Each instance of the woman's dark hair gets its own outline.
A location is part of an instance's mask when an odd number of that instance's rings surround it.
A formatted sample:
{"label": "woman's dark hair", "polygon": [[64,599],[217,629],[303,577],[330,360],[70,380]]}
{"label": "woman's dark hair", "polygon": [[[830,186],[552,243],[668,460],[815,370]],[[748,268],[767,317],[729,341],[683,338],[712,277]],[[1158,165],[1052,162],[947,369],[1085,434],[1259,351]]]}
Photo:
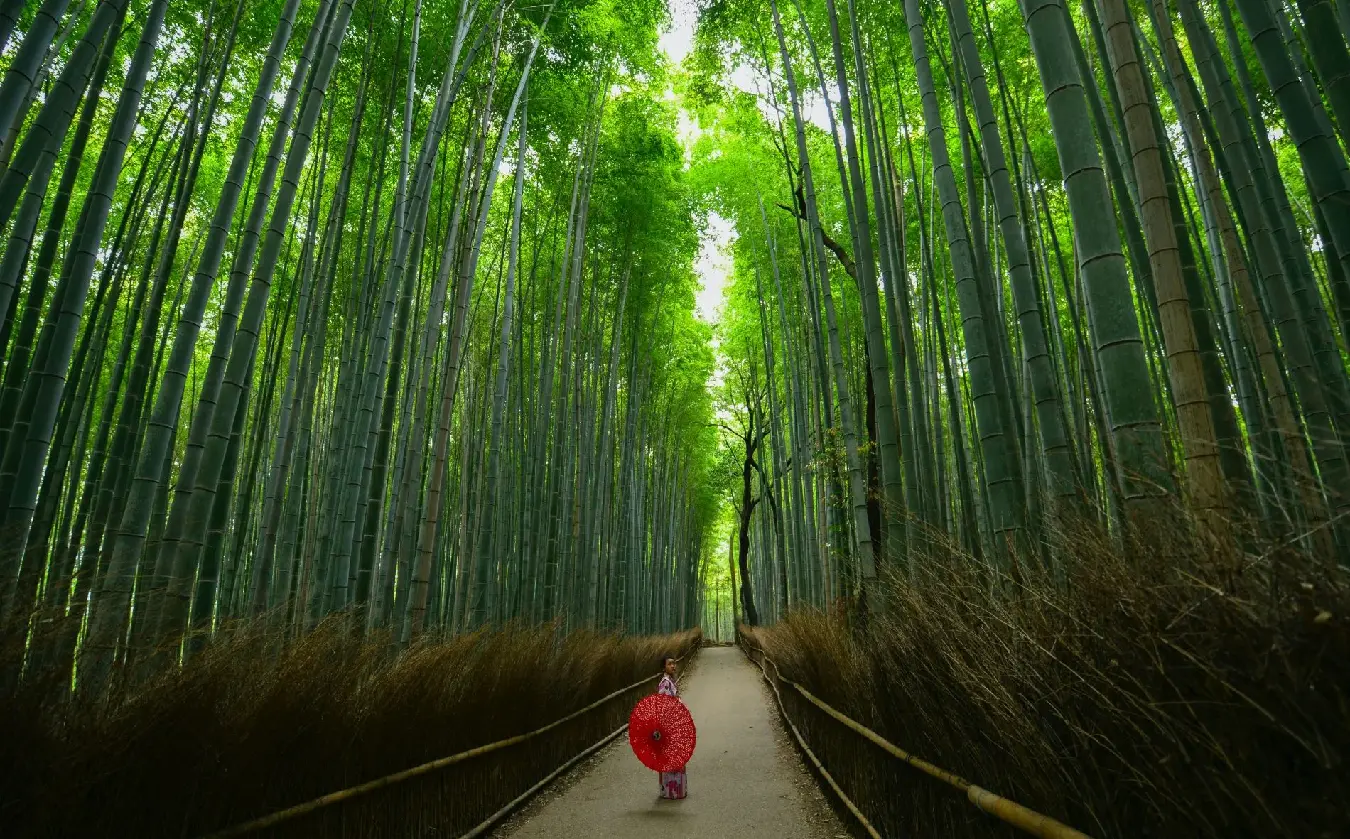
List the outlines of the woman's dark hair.
{"label": "woman's dark hair", "polygon": [[675,660],[674,656],[667,655],[663,655],[660,660],[660,669],[664,672],[667,662]]}

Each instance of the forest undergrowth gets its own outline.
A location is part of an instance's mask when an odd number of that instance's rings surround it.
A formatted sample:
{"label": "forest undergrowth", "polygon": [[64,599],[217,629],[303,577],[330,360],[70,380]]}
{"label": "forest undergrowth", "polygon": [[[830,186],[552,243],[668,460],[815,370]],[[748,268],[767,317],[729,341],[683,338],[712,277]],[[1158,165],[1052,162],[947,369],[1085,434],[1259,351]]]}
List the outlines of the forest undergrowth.
{"label": "forest undergrowth", "polygon": [[[939,544],[912,558],[909,575],[892,574],[885,583],[886,613],[860,628],[841,615],[802,609],[772,628],[742,630],[793,680],[910,753],[1096,837],[1329,837],[1345,835],[1344,802],[1350,798],[1350,673],[1344,665],[1350,653],[1350,594],[1343,571],[1315,568],[1290,551],[1237,555],[1181,538],[1160,549],[1119,550],[1103,537],[1079,533],[1066,540],[1062,577],[1021,567],[1016,581]],[[1018,834],[971,807],[960,793],[909,768],[828,718],[784,685],[786,707],[827,765],[885,836],[983,837]]]}
{"label": "forest undergrowth", "polygon": [[[666,636],[627,637],[584,631],[566,633],[557,625],[521,626],[427,639],[396,655],[389,637],[356,638],[340,614],[278,650],[274,634],[247,627],[212,645],[183,668],[136,689],[114,689],[108,697],[86,700],[54,680],[30,679],[0,695],[0,830],[4,837],[111,836],[198,836],[443,757],[538,729],[646,676],[657,677],[661,655],[688,655],[702,638],[697,630]],[[528,744],[516,746],[365,795],[344,813],[320,813],[271,835],[327,835],[328,820],[344,819],[344,835],[387,835],[401,817],[455,836],[473,827],[556,767],[626,721],[631,695],[624,695]]]}

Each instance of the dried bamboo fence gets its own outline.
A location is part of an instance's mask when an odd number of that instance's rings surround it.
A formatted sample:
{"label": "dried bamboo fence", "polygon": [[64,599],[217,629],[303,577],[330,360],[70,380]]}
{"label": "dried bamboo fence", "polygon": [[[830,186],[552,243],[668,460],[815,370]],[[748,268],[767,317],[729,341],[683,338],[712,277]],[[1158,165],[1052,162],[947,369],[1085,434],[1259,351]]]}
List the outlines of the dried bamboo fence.
{"label": "dried bamboo fence", "polygon": [[[780,675],[777,664],[763,651],[738,632],[739,647],[757,665],[775,695],[784,721],[815,768],[870,837],[895,835],[885,827],[899,822],[897,810],[913,806],[914,784],[925,782],[914,773],[902,770],[896,762],[904,763],[930,778],[962,792],[971,806],[1009,826],[1040,839],[1091,839],[1086,834],[978,786],[965,779],[909,753],[820,700],[800,684]],[[877,748],[858,749],[858,739],[866,741]],[[858,802],[869,802],[873,812],[864,812]]]}
{"label": "dried bamboo fence", "polygon": [[[204,839],[223,839],[246,836],[253,839],[319,839],[336,836],[345,839],[406,839],[410,837],[442,836],[470,839],[484,835],[553,780],[624,733],[633,704],[661,677],[659,672],[617,690],[568,715],[538,729],[429,762],[320,797],[207,835]],[[692,658],[696,647],[677,660]]]}

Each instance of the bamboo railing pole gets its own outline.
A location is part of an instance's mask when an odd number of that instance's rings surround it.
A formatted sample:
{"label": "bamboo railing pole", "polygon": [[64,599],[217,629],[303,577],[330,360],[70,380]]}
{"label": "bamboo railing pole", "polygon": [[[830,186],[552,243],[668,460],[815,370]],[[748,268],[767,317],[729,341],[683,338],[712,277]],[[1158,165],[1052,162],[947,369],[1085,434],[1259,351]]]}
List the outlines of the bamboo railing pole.
{"label": "bamboo railing pole", "polygon": [[[474,758],[532,739],[581,716],[622,695],[658,678],[662,674],[654,674],[615,691],[577,711],[533,731],[441,758],[349,788],[331,793],[224,830],[205,835],[202,839],[225,839],[264,829],[335,804]],[[687,654],[676,661],[687,658]]]}
{"label": "bamboo railing pole", "polygon": [[[581,761],[587,758],[606,746],[628,729],[630,724],[626,723],[621,726],[564,763],[540,781],[468,832],[457,839],[474,839],[483,835],[520,805],[539,792],[558,777]],[[683,679],[683,673],[676,677],[677,684]]]}
{"label": "bamboo railing pole", "polygon": [[504,818],[517,808],[578,763],[592,755],[609,744],[627,730],[629,726],[625,723],[551,772],[544,778],[458,839],[474,839],[485,834]]}
{"label": "bamboo railing pole", "polygon": [[[978,786],[957,775],[905,751],[865,726],[853,720],[821,700],[803,686],[782,676],[777,664],[762,650],[747,643],[743,646],[753,650],[766,661],[773,665],[778,681],[786,683],[824,713],[888,753],[930,776],[961,790],[972,804],[986,813],[1012,826],[1043,839],[1092,839],[1088,835],[1056,820]],[[779,698],[779,705],[785,720],[792,725]],[[852,811],[854,806],[844,797],[845,802]],[[864,826],[871,829],[864,820]]]}
{"label": "bamboo railing pole", "polygon": [[[881,835],[851,799],[836,782],[833,776],[815,754],[787,713],[782,701],[781,695],[773,679],[769,677],[762,664],[757,663],[764,679],[773,691],[782,717],[801,748],[844,805],[873,839],[882,839]],[[778,672],[776,663],[764,655],[763,659],[773,665],[777,676],[781,681],[781,676]]]}

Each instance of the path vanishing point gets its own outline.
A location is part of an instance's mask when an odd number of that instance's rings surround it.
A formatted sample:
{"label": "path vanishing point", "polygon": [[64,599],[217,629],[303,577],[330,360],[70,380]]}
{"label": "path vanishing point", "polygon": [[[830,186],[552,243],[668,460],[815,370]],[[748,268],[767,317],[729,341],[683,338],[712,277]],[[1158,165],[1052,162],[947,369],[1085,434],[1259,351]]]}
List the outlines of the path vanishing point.
{"label": "path vanishing point", "polygon": [[684,801],[661,801],[657,796],[657,775],[638,762],[624,737],[617,738],[559,792],[536,804],[496,834],[499,839],[627,839],[634,837],[733,839],[831,839],[848,836],[788,740],[758,671],[734,648],[714,647],[701,651],[695,668],[681,686],[681,696],[692,712],[698,731],[698,745],[689,766],[689,795]]}

